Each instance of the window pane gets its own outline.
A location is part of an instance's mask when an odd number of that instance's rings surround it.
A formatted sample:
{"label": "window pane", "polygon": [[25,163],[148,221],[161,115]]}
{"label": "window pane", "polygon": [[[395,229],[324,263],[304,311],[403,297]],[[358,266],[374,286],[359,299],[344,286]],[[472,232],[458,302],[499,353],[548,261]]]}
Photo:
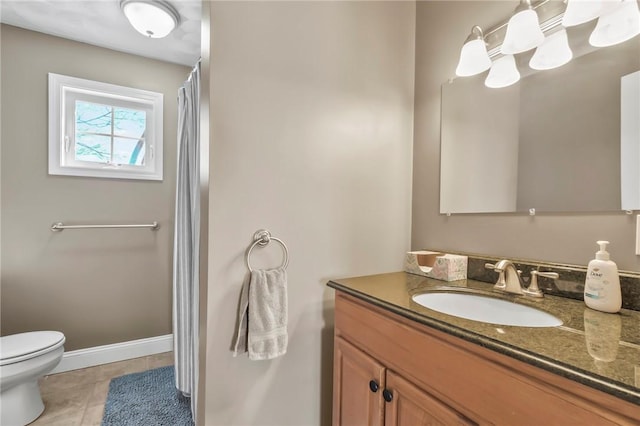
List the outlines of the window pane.
{"label": "window pane", "polygon": [[108,163],[111,158],[111,144],[110,137],[106,136],[90,134],[77,134],[75,142],[75,159],[79,161],[83,161],[103,163]]}
{"label": "window pane", "polygon": [[111,107],[107,105],[96,104],[84,101],[76,101],[75,108],[76,135],[80,133],[90,132],[95,133],[102,133],[111,134]]}
{"label": "window pane", "polygon": [[146,112],[142,110],[137,110],[133,109],[116,107],[114,110],[114,134],[120,136],[125,136],[133,138],[143,138],[146,127]]}
{"label": "window pane", "polygon": [[114,138],[114,154],[113,162],[118,164],[135,165],[144,165],[145,147],[144,139]]}

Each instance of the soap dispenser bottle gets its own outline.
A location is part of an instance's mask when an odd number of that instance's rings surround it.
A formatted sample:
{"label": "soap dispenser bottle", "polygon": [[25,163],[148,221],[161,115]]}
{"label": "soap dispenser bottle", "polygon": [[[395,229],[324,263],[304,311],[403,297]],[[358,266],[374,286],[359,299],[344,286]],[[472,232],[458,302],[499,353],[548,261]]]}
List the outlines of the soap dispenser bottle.
{"label": "soap dispenser bottle", "polygon": [[621,309],[622,301],[620,284],[617,266],[614,262],[610,260],[610,256],[606,249],[609,241],[596,241],[600,248],[596,253],[596,258],[589,262],[584,292],[584,300],[586,305],[591,308],[600,311],[610,313],[616,313]]}

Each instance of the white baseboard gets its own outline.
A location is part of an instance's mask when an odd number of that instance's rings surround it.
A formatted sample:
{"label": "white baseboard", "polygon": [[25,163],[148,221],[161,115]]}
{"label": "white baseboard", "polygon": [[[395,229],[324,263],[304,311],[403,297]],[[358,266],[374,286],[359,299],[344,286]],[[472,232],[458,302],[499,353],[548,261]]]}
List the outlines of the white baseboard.
{"label": "white baseboard", "polygon": [[55,374],[78,369],[146,356],[161,353],[168,352],[173,350],[173,334],[148,338],[71,351],[64,352],[61,362],[58,365],[50,374]]}

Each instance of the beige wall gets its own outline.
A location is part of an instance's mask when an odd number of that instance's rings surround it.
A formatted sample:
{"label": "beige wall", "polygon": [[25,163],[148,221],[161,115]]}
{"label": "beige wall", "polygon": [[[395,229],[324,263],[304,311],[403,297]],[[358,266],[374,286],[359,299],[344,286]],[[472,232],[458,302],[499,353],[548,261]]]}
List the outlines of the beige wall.
{"label": "beige wall", "polygon": [[[209,227],[209,268],[205,416],[200,422],[207,425],[309,425],[330,424],[333,324],[333,293],[324,285],[331,278],[400,270],[409,243],[410,225],[415,3],[407,2],[213,2],[212,6],[211,63],[211,177]],[[245,356],[234,358],[229,350],[235,326],[238,299],[246,268],[243,257],[255,230],[265,227],[289,245],[289,345],[287,355],[271,361],[250,362]],[[275,266],[281,261],[276,244],[253,251],[252,260],[256,267]]]}
{"label": "beige wall", "polygon": [[493,214],[455,215],[448,217],[439,214],[440,100],[440,85],[453,75],[462,43],[474,24],[488,28],[508,17],[518,3],[517,1],[428,1],[417,4],[416,69],[412,237],[412,249],[426,247],[457,250],[515,258],[527,258],[586,265],[597,249],[595,241],[602,238],[611,241],[610,253],[621,269],[640,271],[640,257],[635,255],[635,217],[624,213],[594,214],[541,214],[534,218],[521,214]]}
{"label": "beige wall", "polygon": [[[177,90],[190,70],[186,67],[147,59],[3,25],[1,31],[2,136],[1,295],[1,333],[5,334],[42,329],[61,330],[67,336],[66,351],[171,333],[171,281],[172,229],[175,183],[176,152]],[[49,72],[89,79],[164,93],[164,178],[163,182],[116,180],[47,175],[47,76]],[[156,220],[162,225],[158,233],[147,230],[68,230],[54,234],[48,227],[59,220],[70,223],[101,223],[146,222]]]}

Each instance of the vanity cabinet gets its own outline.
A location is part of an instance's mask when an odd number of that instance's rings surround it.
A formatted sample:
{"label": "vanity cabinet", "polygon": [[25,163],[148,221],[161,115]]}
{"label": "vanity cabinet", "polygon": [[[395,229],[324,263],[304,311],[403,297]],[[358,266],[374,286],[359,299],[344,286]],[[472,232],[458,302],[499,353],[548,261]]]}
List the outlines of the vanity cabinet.
{"label": "vanity cabinet", "polygon": [[359,425],[382,426],[384,422],[383,414],[384,410],[382,396],[385,384],[385,367],[344,340],[338,337],[334,343],[334,400],[333,425]]}
{"label": "vanity cabinet", "polygon": [[442,403],[426,392],[392,371],[387,370],[386,385],[388,393],[391,397],[390,403],[385,406],[385,426],[420,425],[470,425],[475,424],[456,411]]}
{"label": "vanity cabinet", "polygon": [[470,424],[547,425],[586,424],[591,425],[640,424],[640,408],[636,405],[579,383],[424,325],[337,290],[336,294],[335,315],[333,426],[363,425],[372,426],[409,426],[443,424]]}
{"label": "vanity cabinet", "polygon": [[440,402],[429,394],[392,371],[341,338],[337,337],[335,341],[334,358],[334,402],[333,425],[373,426],[430,425],[458,425],[473,424],[458,413]]}

